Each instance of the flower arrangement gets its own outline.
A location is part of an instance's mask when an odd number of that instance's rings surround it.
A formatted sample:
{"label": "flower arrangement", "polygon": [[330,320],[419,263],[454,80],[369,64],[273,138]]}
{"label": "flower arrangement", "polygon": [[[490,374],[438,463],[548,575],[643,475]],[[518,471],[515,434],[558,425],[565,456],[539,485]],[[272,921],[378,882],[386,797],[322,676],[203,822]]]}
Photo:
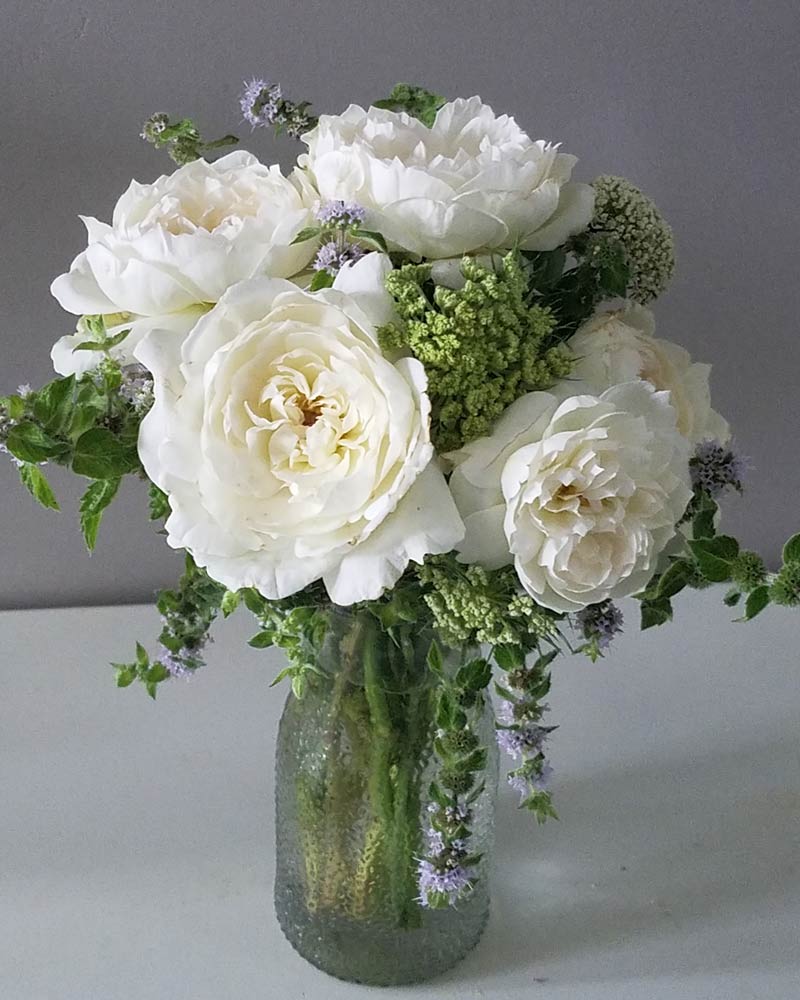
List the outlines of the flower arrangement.
{"label": "flower arrangement", "polygon": [[[320,654],[347,607],[358,625],[341,637],[340,663],[362,664],[365,700],[349,707],[375,729],[370,789],[379,805],[373,848],[422,804],[426,819],[397,864],[414,870],[400,909],[447,909],[475,891],[480,858],[470,845],[473,806],[484,789],[489,751],[477,721],[492,683],[499,698],[495,740],[515,760],[508,782],[539,821],[553,815],[546,700],[553,660],[563,650],[601,658],[623,626],[617,598],[638,598],[643,628],[665,624],[680,590],[726,582],[725,602],[751,620],[769,604],[800,605],[800,534],[788,540],[778,572],[719,530],[719,500],[743,489],[743,463],[732,448],[727,422],[710,406],[709,367],[657,334],[649,303],[666,288],[675,266],[671,230],[650,199],[622,177],[572,180],[575,159],[475,98],[448,101],[422,88],[399,84],[385,101],[314,118],[307,102],[292,103],[278,85],[254,79],[241,96],[241,113],[253,130],[270,126],[305,147],[289,174],[239,150],[212,157],[238,140],[231,135],[206,143],[193,122],[156,114],[141,135],[171,156],[178,168],[148,184],[131,182],[108,223],[85,217],[88,244],[51,289],[78,327],[53,347],[56,380],[0,399],[0,445],[18,466],[22,482],[45,508],[59,509],[44,468],[59,463],[88,480],[79,520],[89,550],[124,475],[149,482],[150,517],[187,560],[183,577],[157,600],[163,623],[158,648],[115,667],[120,688],[140,681],[154,698],[160,685],[200,669],[211,623],[243,603],[259,622],[251,646],[283,648],[294,698],[300,702],[326,679]],[[391,661],[428,635],[421,669],[428,684],[434,774],[424,789],[414,759],[406,776],[418,789],[405,814],[397,803],[410,730],[402,727],[375,650]],[[412,654],[392,669],[419,670]]]}

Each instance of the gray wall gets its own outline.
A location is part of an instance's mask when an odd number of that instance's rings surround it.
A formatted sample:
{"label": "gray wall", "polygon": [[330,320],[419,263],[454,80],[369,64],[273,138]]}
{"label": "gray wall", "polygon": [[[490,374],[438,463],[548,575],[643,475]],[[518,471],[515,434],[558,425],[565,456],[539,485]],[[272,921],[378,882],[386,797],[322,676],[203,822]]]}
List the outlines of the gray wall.
{"label": "gray wall", "polygon": [[[661,333],[686,345],[699,359],[715,361],[715,403],[733,422],[739,448],[753,463],[746,498],[732,501],[726,515],[731,530],[774,560],[783,537],[800,527],[797,499],[800,489],[798,384],[798,160],[800,15],[795,0],[681,3],[652,0],[550,3],[498,0],[313,3],[308,0],[267,4],[249,0],[26,0],[25,4],[2,0],[0,7],[0,346],[0,392],[49,379],[49,345],[72,325],[48,294],[49,283],[84,245],[78,212],[105,218],[132,175],[146,181],[168,168],[168,161],[136,138],[141,121],[155,109],[195,116],[209,134],[227,130],[237,123],[237,96],[242,78],[256,73],[282,82],[290,94],[310,98],[318,110],[338,111],[350,100],[366,103],[385,94],[398,78],[419,82],[450,96],[478,94],[497,108],[514,114],[535,137],[557,139],[581,159],[577,174],[585,180],[603,172],[625,174],[654,197],[676,230],[680,273],[657,309]],[[87,559],[73,514],[77,489],[66,474],[53,477],[65,509],[61,516],[38,510],[22,490],[9,463],[0,464],[0,608],[144,600],[179,573],[180,561],[147,526],[144,491],[131,483],[108,516],[96,555]],[[296,145],[258,133],[249,146],[263,158],[292,159]]]}

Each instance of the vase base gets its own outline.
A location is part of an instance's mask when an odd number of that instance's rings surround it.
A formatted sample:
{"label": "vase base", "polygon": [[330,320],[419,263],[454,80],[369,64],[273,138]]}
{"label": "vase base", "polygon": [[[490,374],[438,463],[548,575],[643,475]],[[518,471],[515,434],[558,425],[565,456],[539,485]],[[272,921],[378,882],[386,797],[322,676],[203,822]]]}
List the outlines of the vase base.
{"label": "vase base", "polygon": [[402,986],[433,979],[455,966],[478,944],[488,921],[488,900],[478,892],[458,906],[459,918],[455,933],[451,911],[421,910],[421,927],[399,928],[372,919],[360,921],[341,914],[311,914],[302,903],[302,892],[276,895],[276,913],[282,932],[297,953],[316,968],[337,979],[368,986]]}

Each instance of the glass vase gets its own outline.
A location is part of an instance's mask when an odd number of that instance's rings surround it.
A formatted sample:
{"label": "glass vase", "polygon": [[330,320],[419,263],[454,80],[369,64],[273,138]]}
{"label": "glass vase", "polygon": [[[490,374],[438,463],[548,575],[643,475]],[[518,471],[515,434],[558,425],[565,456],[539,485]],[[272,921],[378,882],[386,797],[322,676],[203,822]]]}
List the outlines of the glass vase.
{"label": "glass vase", "polygon": [[[418,868],[430,845],[429,787],[436,774],[436,678],[426,662],[432,637],[407,622],[387,633],[369,612],[354,613],[335,609],[313,675],[301,698],[289,694],[280,724],[276,760],[276,856],[275,907],[280,926],[293,947],[311,964],[340,979],[374,985],[396,985],[429,979],[454,965],[476,945],[487,922],[489,910],[489,871],[492,858],[498,763],[491,704],[481,693],[471,709],[471,729],[488,752],[486,769],[470,800],[469,854],[480,856],[471,869],[471,889],[453,904],[434,908],[422,904]],[[476,652],[443,650],[444,676],[451,675]]]}

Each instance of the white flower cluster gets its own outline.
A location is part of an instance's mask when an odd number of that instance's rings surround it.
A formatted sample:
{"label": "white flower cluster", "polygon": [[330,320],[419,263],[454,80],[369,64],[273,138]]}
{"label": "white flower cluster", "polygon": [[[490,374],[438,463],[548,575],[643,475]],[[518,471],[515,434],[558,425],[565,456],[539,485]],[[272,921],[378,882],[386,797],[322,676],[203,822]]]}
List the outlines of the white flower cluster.
{"label": "white flower cluster", "polygon": [[[352,105],[340,116],[323,116],[304,139],[308,147],[289,176],[242,151],[209,163],[199,159],[148,185],[133,182],[117,204],[110,225],[86,218],[89,245],[52,287],[63,308],[79,316],[103,315],[108,336],[131,330],[108,350],[122,365],[142,364],[153,377],[154,403],[142,422],[138,451],[149,478],[168,495],[172,513],[166,524],[170,545],[188,550],[213,578],[232,589],[255,587],[267,598],[283,598],[321,579],[333,601],[343,605],[376,598],[394,585],[410,563],[458,548],[463,560],[492,568],[514,562],[524,589],[546,608],[567,612],[638,590],[647,582],[690,498],[689,443],[727,436],[727,426],[709,405],[707,367],[694,364],[683,350],[654,336],[652,315],[638,305],[597,313],[571,339],[577,381],[521,397],[499,419],[492,434],[449,456],[436,456],[430,434],[430,403],[425,367],[416,358],[389,356],[379,346],[377,328],[396,319],[385,284],[390,258],[374,250],[341,267],[330,289],[311,284],[318,241],[297,236],[314,225],[319,205],[331,201],[357,206],[367,230],[380,232],[393,250],[433,261],[510,249],[553,251],[589,225],[594,211],[594,189],[570,180],[575,159],[548,142],[530,140],[511,117],[498,116],[477,97],[443,105],[430,128],[406,114]],[[59,341],[52,354],[59,373],[80,373],[97,362],[100,352],[73,350],[90,336],[83,320],[75,334]]]}

